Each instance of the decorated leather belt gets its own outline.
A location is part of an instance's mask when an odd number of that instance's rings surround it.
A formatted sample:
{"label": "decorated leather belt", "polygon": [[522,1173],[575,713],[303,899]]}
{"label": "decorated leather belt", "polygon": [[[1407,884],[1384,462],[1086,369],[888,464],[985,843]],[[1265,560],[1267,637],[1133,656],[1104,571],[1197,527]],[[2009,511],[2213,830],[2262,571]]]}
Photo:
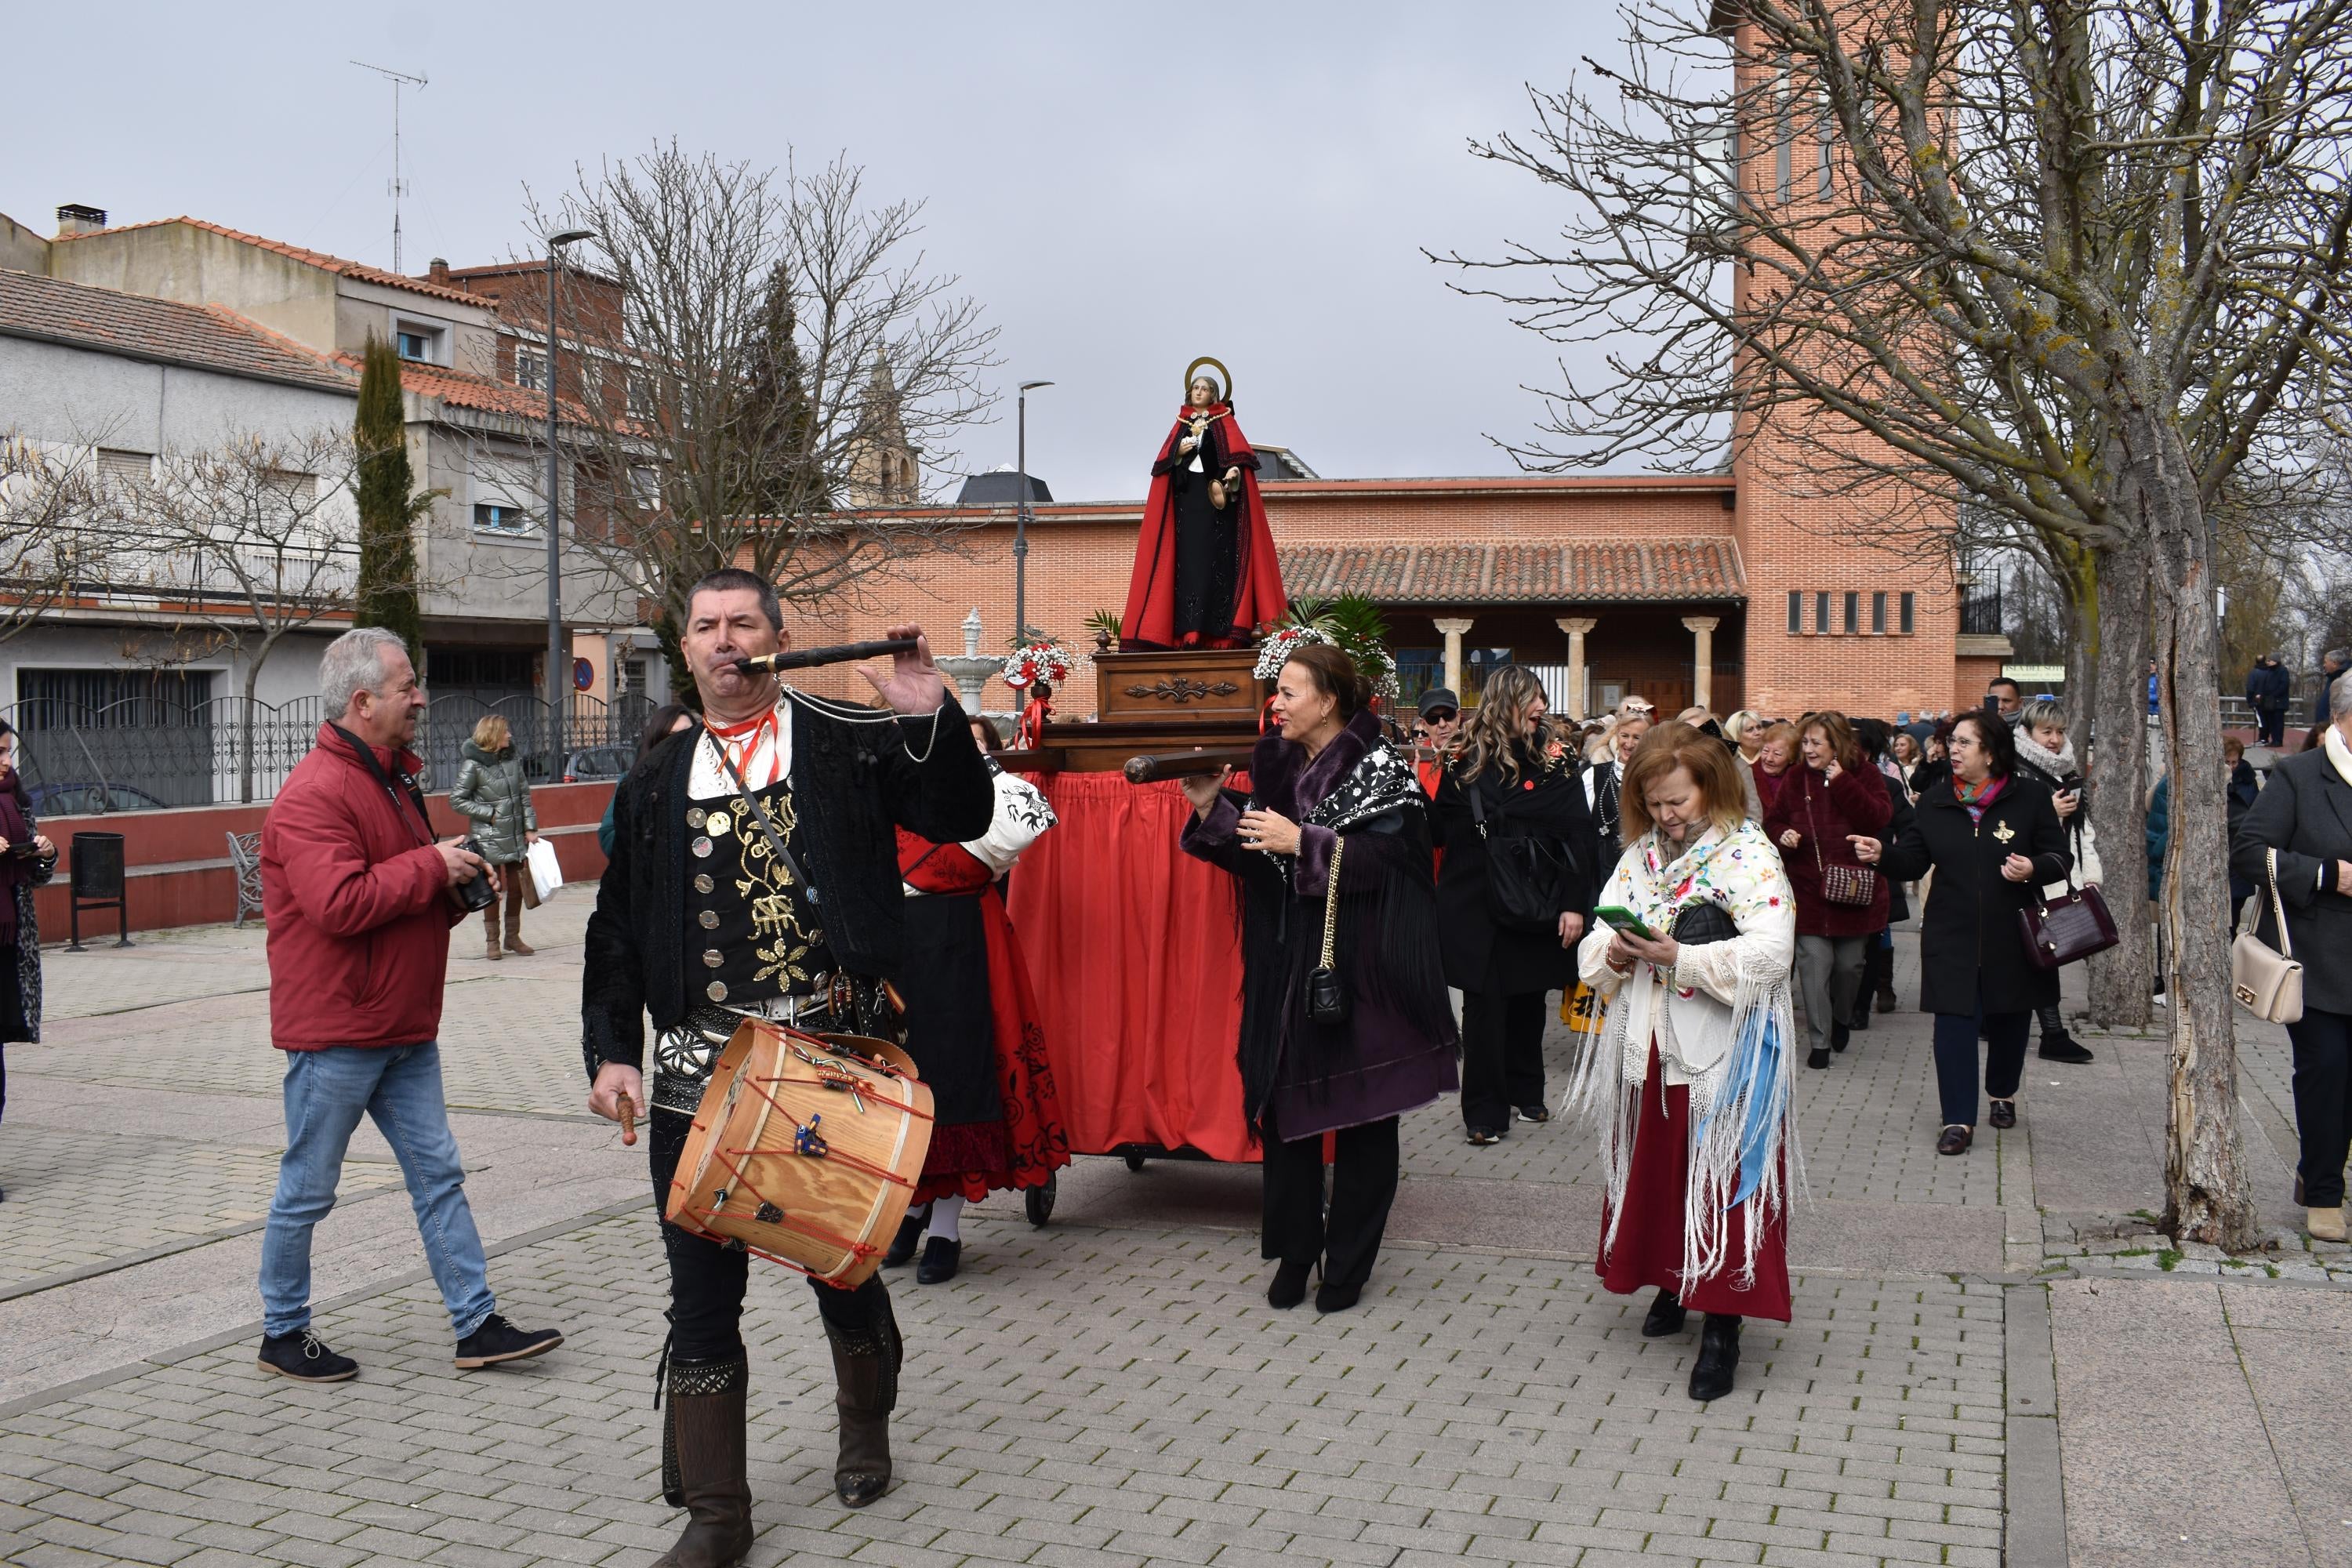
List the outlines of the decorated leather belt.
{"label": "decorated leather belt", "polygon": [[807,992],[732,1006],[696,1004],[677,1025],[660,1032],[654,1044],[655,1070],[648,1098],[653,1108],[691,1116],[698,1109],[716,1061],[745,1017],[762,1017],[813,1033],[833,1028],[835,1016],[849,1016],[845,992],[850,983],[846,975],[816,976]]}

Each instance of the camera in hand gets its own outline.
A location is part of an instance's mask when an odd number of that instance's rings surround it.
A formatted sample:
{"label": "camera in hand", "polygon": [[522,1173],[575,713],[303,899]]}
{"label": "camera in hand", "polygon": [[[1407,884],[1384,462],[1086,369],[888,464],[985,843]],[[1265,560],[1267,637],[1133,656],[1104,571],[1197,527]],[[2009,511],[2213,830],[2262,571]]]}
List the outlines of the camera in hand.
{"label": "camera in hand", "polygon": [[491,884],[490,871],[484,848],[473,837],[469,836],[458,841],[457,847],[484,859],[484,866],[474,877],[457,884],[456,890],[462,906],[469,912],[482,910],[497,902],[498,894]]}

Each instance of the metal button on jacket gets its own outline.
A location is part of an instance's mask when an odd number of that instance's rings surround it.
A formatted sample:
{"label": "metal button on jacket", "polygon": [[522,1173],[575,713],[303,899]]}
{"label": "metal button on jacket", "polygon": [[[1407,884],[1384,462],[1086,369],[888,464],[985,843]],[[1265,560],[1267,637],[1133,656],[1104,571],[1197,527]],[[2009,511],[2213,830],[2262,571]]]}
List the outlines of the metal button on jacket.
{"label": "metal button on jacket", "polygon": [[715,980],[708,985],[706,994],[712,1002],[723,1002],[728,994],[728,988],[724,983]]}
{"label": "metal button on jacket", "polygon": [[722,966],[725,961],[722,953],[717,948],[704,951],[702,960],[708,968],[716,969]]}
{"label": "metal button on jacket", "polygon": [[698,858],[709,858],[714,849],[711,840],[705,837],[698,837],[690,845],[691,852]]}
{"label": "metal button on jacket", "polygon": [[703,873],[697,876],[694,879],[693,885],[698,893],[709,894],[714,890],[715,883],[709,873]]}
{"label": "metal button on jacket", "polygon": [[707,814],[702,807],[692,807],[686,813],[686,820],[690,828],[699,829],[704,826]]}
{"label": "metal button on jacket", "polygon": [[698,921],[701,927],[707,930],[714,930],[719,925],[719,918],[716,910],[705,910],[698,915]]}

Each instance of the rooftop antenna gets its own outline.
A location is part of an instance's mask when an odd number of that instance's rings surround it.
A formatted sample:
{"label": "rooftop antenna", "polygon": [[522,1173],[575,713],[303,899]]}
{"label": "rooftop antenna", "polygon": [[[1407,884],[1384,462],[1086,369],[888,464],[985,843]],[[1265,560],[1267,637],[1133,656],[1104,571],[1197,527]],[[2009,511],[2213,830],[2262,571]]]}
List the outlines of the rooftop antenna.
{"label": "rooftop antenna", "polygon": [[394,172],[387,187],[394,207],[392,269],[396,273],[402,270],[402,233],[400,213],[400,199],[407,194],[407,184],[402,174],[400,128],[400,95],[403,86],[412,85],[422,90],[429,82],[424,74],[410,74],[353,59],[348,62],[388,79],[392,86],[394,108],[393,125]]}

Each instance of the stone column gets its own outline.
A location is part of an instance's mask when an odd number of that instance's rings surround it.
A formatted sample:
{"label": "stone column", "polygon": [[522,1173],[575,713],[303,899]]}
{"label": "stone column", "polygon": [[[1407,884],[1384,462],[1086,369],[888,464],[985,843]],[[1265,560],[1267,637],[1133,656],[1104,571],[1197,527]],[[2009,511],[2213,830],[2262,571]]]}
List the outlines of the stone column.
{"label": "stone column", "polygon": [[1569,691],[1559,696],[1562,710],[1570,718],[1580,721],[1583,719],[1587,679],[1584,638],[1597,625],[1597,617],[1559,617],[1555,625],[1569,637],[1568,670]]}
{"label": "stone column", "polygon": [[1685,616],[1680,623],[1695,636],[1694,705],[1712,710],[1711,692],[1712,678],[1712,636],[1721,622],[1718,616]]}
{"label": "stone column", "polygon": [[1433,623],[1444,638],[1444,684],[1460,696],[1463,690],[1462,638],[1473,627],[1474,620],[1468,617],[1437,618]]}

